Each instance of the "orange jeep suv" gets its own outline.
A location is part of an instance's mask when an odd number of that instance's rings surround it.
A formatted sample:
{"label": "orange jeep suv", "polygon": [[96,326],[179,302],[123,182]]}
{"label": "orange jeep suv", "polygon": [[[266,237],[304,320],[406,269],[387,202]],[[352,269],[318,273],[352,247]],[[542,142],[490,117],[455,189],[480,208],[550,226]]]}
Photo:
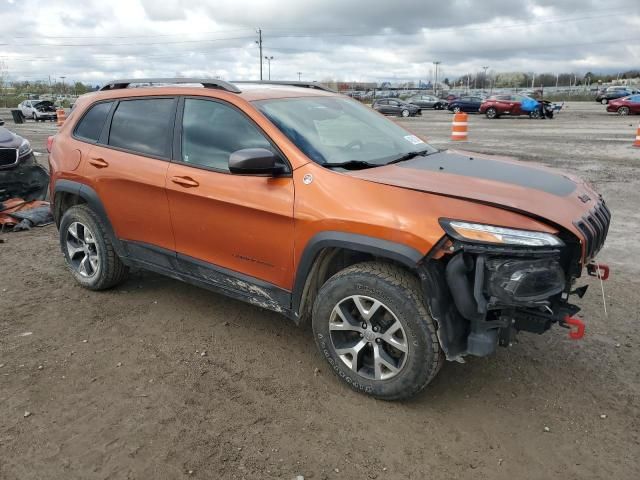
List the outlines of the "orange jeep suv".
{"label": "orange jeep suv", "polygon": [[402,399],[417,393],[433,379],[445,360],[460,361],[466,355],[487,356],[499,345],[509,345],[517,331],[544,333],[554,322],[569,329],[570,337],[581,338],[585,328],[569,298],[584,295],[586,287],[574,287],[583,270],[604,280],[609,269],[593,260],[605,241],[611,216],[601,196],[581,180],[537,165],[461,151],[438,150],[366,106],[316,84],[293,82],[228,82],[210,79],[137,79],[110,82],[101,91],[80,97],[60,132],[49,140],[50,190],[62,250],[73,276],[84,287],[98,291],[122,283],[131,267],[155,271],[281,313],[299,324],[311,324],[317,346],[334,372],[353,389],[383,399]]}

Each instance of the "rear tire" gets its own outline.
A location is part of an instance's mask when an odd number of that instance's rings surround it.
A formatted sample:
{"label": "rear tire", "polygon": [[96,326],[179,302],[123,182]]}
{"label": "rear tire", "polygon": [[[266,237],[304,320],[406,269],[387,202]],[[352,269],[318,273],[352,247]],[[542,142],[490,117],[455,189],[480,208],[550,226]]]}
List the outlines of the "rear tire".
{"label": "rear tire", "polygon": [[606,105],[608,104],[608,100],[605,98],[604,97],[601,101],[601,104]]}
{"label": "rear tire", "polygon": [[337,273],[322,286],[314,304],[312,319],[313,332],[317,346],[335,374],[354,390],[385,400],[397,400],[411,397],[423,389],[436,375],[444,360],[437,337],[435,323],[429,314],[423,298],[418,278],[397,266],[379,262],[366,262],[351,266]]}
{"label": "rear tire", "polygon": [[86,205],[78,205],[70,208],[65,212],[61,220],[59,229],[60,243],[67,265],[77,282],[82,286],[91,290],[102,290],[114,287],[126,279],[129,269],[122,263],[106,233],[106,229],[98,216]]}
{"label": "rear tire", "polygon": [[486,110],[485,114],[488,119],[496,119],[498,116],[497,111],[495,108],[491,107]]}
{"label": "rear tire", "polygon": [[410,113],[408,109],[405,109],[401,111],[401,116],[405,118],[409,117],[410,115]]}
{"label": "rear tire", "polygon": [[624,116],[629,115],[630,111],[628,107],[624,106],[620,106],[617,111],[618,115]]}
{"label": "rear tire", "polygon": [[460,113],[462,111],[460,107],[458,106],[456,106],[452,109],[453,113]]}

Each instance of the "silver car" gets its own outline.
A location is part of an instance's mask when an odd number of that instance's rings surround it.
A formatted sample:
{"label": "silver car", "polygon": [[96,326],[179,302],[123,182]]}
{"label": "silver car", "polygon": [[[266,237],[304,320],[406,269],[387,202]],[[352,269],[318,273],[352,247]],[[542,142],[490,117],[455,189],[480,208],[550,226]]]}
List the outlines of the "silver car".
{"label": "silver car", "polygon": [[56,110],[53,102],[46,100],[25,100],[18,105],[18,106],[25,118],[29,118],[37,121],[56,120]]}

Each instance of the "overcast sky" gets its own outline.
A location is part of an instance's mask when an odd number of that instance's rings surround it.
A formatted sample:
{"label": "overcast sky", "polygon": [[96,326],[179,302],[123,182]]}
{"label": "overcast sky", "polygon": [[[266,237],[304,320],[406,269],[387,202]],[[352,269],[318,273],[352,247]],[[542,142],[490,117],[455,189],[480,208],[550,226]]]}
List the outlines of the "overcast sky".
{"label": "overcast sky", "polygon": [[[303,80],[386,81],[431,80],[434,60],[441,61],[439,78],[451,78],[489,66],[490,71],[581,72],[611,72],[640,68],[640,0],[477,0],[357,0],[106,0],[0,0],[0,58],[12,79],[45,80],[49,77],[98,83],[118,77],[217,76],[226,79],[256,79],[260,76],[256,28],[263,29],[264,55],[275,57],[271,64],[271,79],[297,79],[299,71]],[[269,74],[264,61],[264,79]]]}

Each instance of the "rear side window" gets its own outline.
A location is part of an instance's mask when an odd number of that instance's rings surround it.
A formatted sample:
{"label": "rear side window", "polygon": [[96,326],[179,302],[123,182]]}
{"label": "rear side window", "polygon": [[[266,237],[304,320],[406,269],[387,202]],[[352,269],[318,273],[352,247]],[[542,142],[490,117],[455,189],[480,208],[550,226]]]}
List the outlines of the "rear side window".
{"label": "rear side window", "polygon": [[113,102],[106,102],[93,105],[80,121],[75,130],[75,136],[89,141],[96,142],[99,137]]}
{"label": "rear side window", "polygon": [[143,154],[167,158],[170,139],[172,135],[174,114],[174,99],[143,99],[121,101],[113,116],[109,136],[108,145]]}

